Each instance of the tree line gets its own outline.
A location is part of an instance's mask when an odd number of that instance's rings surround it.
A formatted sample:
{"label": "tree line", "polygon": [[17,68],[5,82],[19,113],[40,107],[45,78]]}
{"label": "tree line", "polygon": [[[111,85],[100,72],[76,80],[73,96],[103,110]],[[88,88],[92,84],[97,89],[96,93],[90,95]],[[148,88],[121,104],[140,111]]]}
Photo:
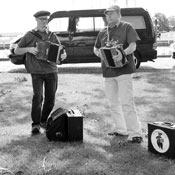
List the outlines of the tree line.
{"label": "tree line", "polygon": [[155,26],[157,30],[161,32],[165,31],[167,32],[171,31],[175,31],[175,16],[171,16],[167,18],[165,15],[166,14],[160,13],[155,13],[155,15],[153,17],[153,21]]}

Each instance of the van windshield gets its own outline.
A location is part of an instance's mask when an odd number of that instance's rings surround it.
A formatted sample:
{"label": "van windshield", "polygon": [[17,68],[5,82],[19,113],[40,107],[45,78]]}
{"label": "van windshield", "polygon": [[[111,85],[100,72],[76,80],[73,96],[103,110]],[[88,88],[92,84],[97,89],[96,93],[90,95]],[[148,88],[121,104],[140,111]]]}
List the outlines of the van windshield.
{"label": "van windshield", "polygon": [[145,21],[143,16],[122,16],[121,20],[124,21],[128,22],[128,23],[132,24],[135,29],[146,29],[146,26]]}

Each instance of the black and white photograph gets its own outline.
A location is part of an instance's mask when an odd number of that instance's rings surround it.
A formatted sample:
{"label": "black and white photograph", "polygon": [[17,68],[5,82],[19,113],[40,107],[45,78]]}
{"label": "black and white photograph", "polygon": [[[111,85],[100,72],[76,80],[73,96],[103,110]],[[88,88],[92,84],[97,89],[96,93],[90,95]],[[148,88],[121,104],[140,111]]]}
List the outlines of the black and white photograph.
{"label": "black and white photograph", "polygon": [[166,175],[175,175],[175,13],[173,0],[91,0],[87,1],[81,0],[66,0],[62,1],[54,0],[47,1],[43,0],[6,0],[1,2],[0,19],[0,155],[0,175]]}

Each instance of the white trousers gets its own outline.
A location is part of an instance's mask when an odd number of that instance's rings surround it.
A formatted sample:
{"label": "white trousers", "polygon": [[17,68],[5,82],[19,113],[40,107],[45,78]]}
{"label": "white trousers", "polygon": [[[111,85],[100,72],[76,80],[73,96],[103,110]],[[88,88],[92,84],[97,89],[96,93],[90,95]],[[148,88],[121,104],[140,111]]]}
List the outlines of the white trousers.
{"label": "white trousers", "polygon": [[122,134],[128,134],[129,136],[130,137],[141,136],[141,125],[138,117],[137,114],[134,101],[133,93],[133,89],[132,78],[131,74],[127,74],[116,77],[104,78],[105,86],[105,92],[109,103],[111,114],[112,117],[115,124],[115,131]]}

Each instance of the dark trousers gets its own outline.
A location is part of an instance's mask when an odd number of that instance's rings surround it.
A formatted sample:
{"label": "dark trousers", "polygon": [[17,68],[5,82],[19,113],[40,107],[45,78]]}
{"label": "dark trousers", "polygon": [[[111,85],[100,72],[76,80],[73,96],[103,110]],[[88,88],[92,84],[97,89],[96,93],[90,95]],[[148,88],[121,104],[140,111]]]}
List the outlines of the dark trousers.
{"label": "dark trousers", "polygon": [[31,74],[32,79],[33,91],[32,108],[31,113],[32,123],[33,121],[32,126],[40,124],[40,122],[46,122],[48,117],[54,106],[55,102],[55,96],[57,88],[58,81],[58,77],[57,73],[51,73],[49,74]]}

